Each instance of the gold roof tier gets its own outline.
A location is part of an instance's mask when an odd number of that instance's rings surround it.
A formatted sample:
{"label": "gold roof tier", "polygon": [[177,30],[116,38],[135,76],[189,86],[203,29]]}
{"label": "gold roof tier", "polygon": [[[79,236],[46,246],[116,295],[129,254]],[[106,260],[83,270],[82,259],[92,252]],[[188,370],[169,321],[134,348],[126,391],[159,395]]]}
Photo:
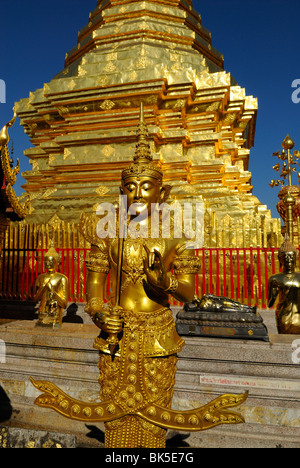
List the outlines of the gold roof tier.
{"label": "gold roof tier", "polygon": [[90,16],[88,25],[79,32],[77,45],[66,55],[65,68],[48,83],[16,104],[16,111],[26,132],[30,137],[34,147],[25,151],[32,164],[32,170],[22,174],[26,180],[24,188],[31,196],[32,204],[31,213],[27,218],[28,222],[47,223],[55,214],[64,221],[77,222],[83,209],[92,210],[101,200],[114,201],[118,196],[122,171],[132,159],[136,144],[136,132],[141,101],[144,106],[144,114],[149,133],[149,140],[154,161],[159,161],[164,174],[164,180],[173,187],[171,194],[178,199],[202,200],[221,218],[225,215],[224,208],[232,207],[229,215],[240,217],[258,208],[270,218],[270,212],[252,195],[251,174],[248,170],[250,149],[254,143],[257,109],[257,100],[247,94],[224,69],[223,56],[212,46],[210,33],[203,27],[200,15],[194,9],[191,1],[132,1],[112,2],[100,1]]}

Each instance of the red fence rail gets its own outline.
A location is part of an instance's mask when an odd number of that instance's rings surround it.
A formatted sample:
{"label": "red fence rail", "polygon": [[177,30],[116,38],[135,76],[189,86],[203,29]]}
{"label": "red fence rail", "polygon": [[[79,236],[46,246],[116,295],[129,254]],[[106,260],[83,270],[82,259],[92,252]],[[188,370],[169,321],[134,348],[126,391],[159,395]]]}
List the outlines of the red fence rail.
{"label": "red fence rail", "polygon": [[[200,257],[202,268],[196,279],[196,293],[200,297],[207,293],[229,297],[243,303],[263,308],[267,307],[268,281],[271,275],[279,272],[278,248],[270,248],[252,247],[250,248],[219,248],[199,249],[196,253]],[[0,261],[0,298],[5,299],[27,300],[32,298],[34,283],[38,275],[44,271],[44,255],[48,249],[3,249]],[[60,271],[69,278],[70,288],[70,302],[85,302],[86,269],[85,262],[89,248],[65,248],[57,249],[60,255]],[[110,284],[108,279],[107,286],[107,295],[109,295]]]}
{"label": "red fence rail", "polygon": [[268,291],[268,283],[270,276],[280,271],[277,248],[251,248],[219,248],[201,249],[197,251],[197,255],[202,259],[202,270],[197,279],[197,294],[200,297],[207,293],[230,298],[246,304],[253,305],[263,308],[267,307]]}

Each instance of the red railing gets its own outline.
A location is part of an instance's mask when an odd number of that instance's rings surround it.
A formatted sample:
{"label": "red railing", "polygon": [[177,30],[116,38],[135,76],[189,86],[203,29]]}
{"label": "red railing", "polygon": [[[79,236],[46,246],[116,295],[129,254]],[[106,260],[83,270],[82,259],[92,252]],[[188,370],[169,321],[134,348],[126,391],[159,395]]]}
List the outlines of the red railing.
{"label": "red railing", "polygon": [[[201,260],[202,269],[196,279],[196,293],[200,298],[206,293],[229,297],[243,303],[264,308],[267,306],[268,283],[269,277],[279,271],[279,264],[277,256],[278,248],[256,248],[213,248],[196,250]],[[39,249],[35,250],[27,249],[3,249],[0,264],[0,297],[7,299],[17,299],[26,300],[32,298],[34,283],[38,275],[44,271],[44,255],[47,249]],[[57,249],[60,254],[60,271],[69,278],[70,288],[70,302],[85,302],[85,289],[87,272],[85,262],[89,249],[83,248],[67,248],[63,249]],[[108,279],[107,284],[107,297],[110,292],[110,283]]]}
{"label": "red railing", "polygon": [[225,296],[243,303],[251,305],[257,305],[263,308],[267,307],[268,285],[269,278],[280,270],[277,256],[278,252],[278,248],[251,248],[219,248],[201,249],[197,251],[197,255],[202,259],[202,270],[197,279],[197,294],[200,297],[207,293],[219,296]]}

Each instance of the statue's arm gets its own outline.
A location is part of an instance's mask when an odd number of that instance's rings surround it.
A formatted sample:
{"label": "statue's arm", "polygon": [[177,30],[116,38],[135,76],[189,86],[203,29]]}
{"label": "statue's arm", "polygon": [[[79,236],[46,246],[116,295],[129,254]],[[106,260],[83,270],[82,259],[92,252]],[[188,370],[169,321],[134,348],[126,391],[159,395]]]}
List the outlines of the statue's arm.
{"label": "statue's arm", "polygon": [[35,302],[39,302],[41,299],[47,286],[49,282],[49,281],[45,284],[42,282],[41,282],[39,277],[38,277],[34,285],[33,291],[34,291],[33,297],[33,301]]}
{"label": "statue's arm", "polygon": [[196,276],[200,269],[200,259],[196,255],[195,250],[185,250],[184,253],[176,257],[173,270],[174,271],[174,275],[178,282],[178,286],[175,292],[172,294],[174,298],[181,302],[191,302],[194,298],[196,286]]}
{"label": "statue's arm", "polygon": [[184,303],[188,302],[192,302],[193,298],[194,298],[196,286],[195,275],[177,275],[178,286],[177,287],[176,291],[172,294],[174,298],[180,302]]}
{"label": "statue's arm", "polygon": [[96,325],[100,328],[102,328],[105,313],[104,309],[105,289],[106,282],[110,267],[107,254],[97,246],[92,246],[91,251],[87,259],[86,264],[88,271],[86,285],[86,291],[87,305],[85,310],[90,316]]}
{"label": "statue's arm", "polygon": [[52,290],[53,294],[54,297],[60,307],[64,309],[66,308],[68,304],[69,294],[69,287],[68,280],[66,277],[62,277],[59,284],[60,288],[59,287],[59,292]]}
{"label": "statue's arm", "polygon": [[181,302],[188,302],[192,301],[195,293],[195,281],[196,275],[199,270],[199,261],[195,254],[195,250],[186,250],[184,254],[176,257],[173,267],[173,273],[165,267],[162,256],[159,251],[155,250],[151,253],[146,246],[147,257],[144,261],[144,269],[148,281],[151,285],[167,294],[169,294]]}

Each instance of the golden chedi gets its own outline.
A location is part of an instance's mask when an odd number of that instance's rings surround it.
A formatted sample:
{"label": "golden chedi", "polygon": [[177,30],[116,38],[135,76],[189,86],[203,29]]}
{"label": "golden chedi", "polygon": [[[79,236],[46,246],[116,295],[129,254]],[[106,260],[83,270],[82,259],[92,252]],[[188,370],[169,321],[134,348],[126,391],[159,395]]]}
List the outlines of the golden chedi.
{"label": "golden chedi", "polygon": [[27,223],[46,224],[55,216],[66,223],[78,223],[83,209],[91,211],[102,200],[112,203],[119,194],[120,172],[128,163],[134,150],[139,104],[143,100],[153,158],[162,162],[165,182],[172,185],[172,196],[179,201],[202,202],[215,214],[216,222],[221,223],[226,214],[236,221],[249,215],[271,219],[270,211],[252,195],[251,173],[249,169],[250,150],[254,143],[258,105],[256,97],[246,95],[245,89],[237,84],[230,72],[224,69],[224,57],[213,46],[211,35],[202,22],[201,15],[194,8],[191,0],[170,0],[166,3],[156,0],[149,2],[128,0],[120,5],[102,0],[95,2],[95,8],[90,15],[88,24],[79,32],[77,44],[67,53],[64,68],[49,82],[16,104],[17,113],[33,147],[24,151],[32,165],[32,170],[24,172],[25,183],[24,188],[31,196],[31,208]]}

